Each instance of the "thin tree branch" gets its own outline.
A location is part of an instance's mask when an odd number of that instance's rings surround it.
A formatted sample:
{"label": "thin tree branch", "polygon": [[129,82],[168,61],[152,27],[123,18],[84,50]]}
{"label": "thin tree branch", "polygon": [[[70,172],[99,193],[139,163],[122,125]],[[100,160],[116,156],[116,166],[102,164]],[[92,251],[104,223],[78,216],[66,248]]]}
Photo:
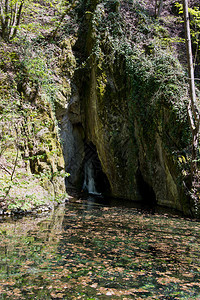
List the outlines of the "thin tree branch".
{"label": "thin tree branch", "polygon": [[11,172],[5,167],[0,163],[0,168],[7,172],[10,176],[11,174]]}

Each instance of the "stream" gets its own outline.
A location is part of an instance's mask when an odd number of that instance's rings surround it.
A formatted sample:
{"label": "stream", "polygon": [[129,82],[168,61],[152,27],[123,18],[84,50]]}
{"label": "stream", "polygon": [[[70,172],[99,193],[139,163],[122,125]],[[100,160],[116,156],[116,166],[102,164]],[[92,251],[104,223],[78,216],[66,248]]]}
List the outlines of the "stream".
{"label": "stream", "polygon": [[145,211],[138,207],[117,206],[115,202],[110,205],[103,205],[97,202],[91,197],[86,200],[71,198],[68,203],[60,205],[51,214],[41,217],[28,216],[19,218],[0,219],[0,299],[108,299],[200,299],[200,222],[164,212],[153,212]]}

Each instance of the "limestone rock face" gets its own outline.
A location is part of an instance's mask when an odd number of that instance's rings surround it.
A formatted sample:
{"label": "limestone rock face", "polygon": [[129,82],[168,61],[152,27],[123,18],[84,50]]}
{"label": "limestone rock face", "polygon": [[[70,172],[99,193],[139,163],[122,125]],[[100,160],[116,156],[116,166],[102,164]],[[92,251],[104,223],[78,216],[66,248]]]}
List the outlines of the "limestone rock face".
{"label": "limestone rock face", "polygon": [[[188,173],[188,158],[186,154],[190,142],[189,128],[187,120],[187,87],[184,81],[184,73],[178,61],[168,53],[160,50],[153,49],[145,44],[142,46],[128,40],[126,31],[120,23],[127,7],[122,7],[122,13],[119,6],[115,7],[110,4],[99,4],[94,0],[83,11],[82,25],[80,25],[80,33],[74,44],[66,41],[61,45],[60,66],[58,73],[60,88],[58,94],[56,113],[59,123],[66,170],[71,175],[67,180],[67,187],[83,188],[85,164],[93,158],[93,175],[96,168],[100,168],[101,176],[97,175],[94,179],[103,183],[96,182],[101,188],[104,194],[103,184],[108,181],[109,189],[109,195],[119,198],[145,202],[151,204],[157,203],[161,205],[178,209],[186,213],[191,213],[192,207],[184,188]],[[79,66],[75,65],[78,60]],[[81,31],[81,26],[85,29]]]}
{"label": "limestone rock face", "polygon": [[[103,172],[106,174],[111,187],[111,191],[112,195],[119,198],[123,198],[135,200],[140,200],[135,176],[137,171],[138,159],[136,155],[137,149],[136,145],[134,145],[129,133],[129,128],[128,115],[129,115],[127,103],[125,99],[126,95],[126,91],[125,86],[118,87],[115,83],[116,78],[114,73],[108,74],[104,73],[103,75],[98,76],[98,67],[93,67],[88,85],[88,89],[86,97],[83,101],[84,120],[83,124],[85,131],[86,139],[91,142],[96,146],[98,155],[101,162]],[[101,79],[105,74],[105,80]],[[117,74],[117,76],[124,76],[121,74]],[[101,90],[102,84],[104,90]]]}
{"label": "limestone rock face", "polygon": [[[40,108],[40,115],[34,112],[27,116],[26,122],[30,125],[24,127],[25,134],[26,136],[26,140],[21,149],[22,155],[26,160],[26,157],[30,158],[27,160],[29,169],[32,174],[36,174],[40,176],[43,187],[49,192],[51,199],[55,200],[64,197],[65,192],[64,172],[65,174],[65,165],[63,156],[61,142],[60,144],[58,133],[56,126],[56,122],[51,105],[47,100],[42,98],[39,94],[35,100],[35,104]],[[33,135],[34,131],[36,134]]]}
{"label": "limestone rock face", "polygon": [[67,39],[61,43],[61,51],[59,59],[59,67],[56,71],[57,75],[57,80],[59,84],[57,94],[56,116],[59,122],[60,132],[60,136],[62,143],[63,151],[63,155],[65,162],[65,166],[66,170],[70,175],[67,179],[67,187],[73,187],[83,180],[81,174],[83,175],[82,171],[82,167],[84,156],[84,134],[81,122],[81,114],[80,99],[79,92],[74,79],[74,73],[76,65],[76,60],[72,50],[72,42],[68,39]]}
{"label": "limestone rock face", "polygon": [[[119,198],[124,198],[136,201],[141,201],[142,197],[147,203],[156,202],[161,205],[175,208],[187,212],[187,208],[182,205],[182,197],[184,197],[178,184],[176,165],[173,161],[173,155],[165,149],[166,145],[162,139],[162,135],[160,131],[165,130],[158,126],[152,134],[152,139],[146,140],[143,134],[143,128],[138,123],[139,116],[132,117],[129,106],[126,86],[123,82],[123,69],[118,66],[113,73],[104,73],[106,80],[102,83],[102,79],[103,75],[99,75],[98,67],[93,64],[88,85],[88,91],[86,97],[83,101],[84,112],[83,125],[85,132],[86,139],[91,142],[96,146],[98,155],[101,162],[102,168],[108,179],[110,184],[112,196]],[[100,91],[101,84],[104,84],[104,92]],[[118,87],[115,82],[120,79],[122,80]]]}
{"label": "limestone rock face", "polygon": [[143,138],[137,135],[137,125],[135,121],[136,134],[136,138],[139,149],[139,164],[141,172],[143,175],[144,181],[148,183],[152,187],[155,194],[155,197],[157,204],[178,209],[187,212],[187,209],[184,208],[182,204],[181,191],[178,185],[174,163],[173,165],[172,161],[172,157],[165,151],[164,147],[163,142],[159,135],[156,133],[154,146],[153,153],[149,153],[149,149],[148,145]]}
{"label": "limestone rock face", "polygon": [[[1,107],[0,115],[1,119],[0,126],[1,137],[3,137],[1,144],[1,149],[6,149],[0,155],[4,162],[4,168],[1,169],[2,186],[6,189],[12,184],[15,188],[10,188],[9,193],[2,193],[0,200],[0,205],[2,205],[1,200],[5,198],[5,209],[19,209],[29,210],[42,204],[46,205],[51,201],[62,201],[66,195],[65,182],[65,167],[61,145],[58,133],[58,128],[52,99],[54,91],[53,84],[51,85],[47,74],[45,56],[40,61],[33,49],[29,49],[29,53],[30,57],[23,56],[18,48],[5,43],[4,46],[6,50],[0,53],[0,60],[4,63],[0,66],[0,70],[5,75],[0,78],[0,89]],[[13,170],[13,174],[6,171],[8,167]],[[10,57],[7,64],[5,57]],[[27,64],[23,64],[25,59]]]}
{"label": "limestone rock face", "polygon": [[[105,18],[109,16],[108,8],[93,1],[91,5],[86,8],[84,23],[84,34],[80,34],[75,46],[77,52],[77,48],[85,49],[85,61],[74,73],[71,71],[65,74],[65,80],[70,83],[71,89],[68,98],[64,116],[60,120],[61,135],[63,142],[66,169],[71,175],[68,179],[68,185],[82,188],[84,179],[84,163],[92,156],[87,151],[91,144],[95,151],[95,156],[100,161],[102,172],[106,177],[110,185],[109,189],[110,195],[119,198],[158,204],[178,209],[190,214],[190,205],[183,186],[185,166],[179,164],[178,158],[182,153],[182,149],[188,148],[189,130],[186,118],[186,96],[187,90],[182,79],[184,75],[178,62],[165,53],[160,55],[155,52],[155,56],[131,49],[126,39],[121,38],[116,42],[112,32],[101,24],[106,24]],[[117,22],[119,7],[114,13],[113,22]],[[68,55],[74,55],[68,44]],[[71,63],[73,68],[74,59],[70,58]],[[103,31],[101,35],[98,31],[98,27]],[[180,84],[182,88],[180,93]]]}

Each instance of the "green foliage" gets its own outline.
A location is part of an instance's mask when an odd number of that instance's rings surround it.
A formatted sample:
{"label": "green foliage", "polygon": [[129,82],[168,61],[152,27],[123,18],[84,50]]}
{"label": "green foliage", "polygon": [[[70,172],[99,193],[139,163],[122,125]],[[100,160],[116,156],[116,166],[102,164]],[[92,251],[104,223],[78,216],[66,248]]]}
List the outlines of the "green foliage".
{"label": "green foliage", "polygon": [[[61,199],[63,191],[57,192],[58,188],[53,186],[55,180],[60,176],[61,182],[64,176],[62,171],[64,166],[61,157],[61,150],[57,135],[53,109],[55,96],[57,91],[55,83],[53,81],[53,73],[50,69],[51,60],[35,47],[35,52],[31,51],[32,44],[26,41],[20,54],[18,46],[11,47],[3,43],[0,53],[1,61],[0,67],[1,69],[0,94],[1,98],[0,111],[0,172],[1,182],[0,205],[8,209],[20,208],[27,210],[28,207],[34,207],[38,202],[42,203],[50,199],[54,200]],[[43,172],[46,176],[41,176],[35,180],[30,174],[30,172],[39,174]],[[21,176],[23,172],[27,175],[26,188],[21,184],[24,180]],[[38,197],[33,190],[33,186],[29,183],[30,179],[40,194]],[[42,185],[51,190],[51,196],[40,186]],[[33,194],[33,200],[26,194],[25,189]]]}
{"label": "green foliage", "polygon": [[[127,68],[127,72],[130,82],[131,96],[129,106],[133,115],[139,122],[139,127],[143,129],[142,135],[153,145],[151,140],[155,138],[155,133],[161,124],[163,127],[160,133],[164,142],[169,146],[171,143],[171,138],[175,143],[176,137],[180,137],[179,142],[174,144],[175,148],[179,144],[187,145],[187,128],[185,120],[186,112],[186,103],[184,103],[185,96],[187,89],[184,78],[184,74],[177,62],[174,58],[164,53],[159,53],[155,56],[149,57],[136,53],[128,57],[126,62]],[[182,124],[179,128],[181,136],[177,135],[177,129],[176,122]],[[169,114],[167,123],[165,119],[167,110]],[[185,126],[185,131],[182,130]],[[181,84],[182,89],[179,88]],[[183,132],[186,134],[183,136]]]}
{"label": "green foliage", "polygon": [[[127,20],[123,19],[118,9],[113,8],[114,2],[105,1],[97,5],[91,19],[92,32],[96,35],[93,43],[92,54],[96,57],[97,65],[97,72],[98,76],[97,81],[100,100],[106,94],[106,98],[112,98],[110,92],[106,93],[107,88],[107,75],[112,71],[124,69],[126,76],[126,87],[128,100],[130,112],[130,124],[136,117],[143,135],[147,141],[152,142],[148,145],[154,145],[153,140],[159,127],[164,126],[162,131],[163,137],[167,147],[176,147],[180,143],[184,148],[188,143],[190,137],[188,133],[187,119],[187,85],[185,79],[185,74],[177,60],[173,55],[166,53],[169,49],[163,44],[163,40],[169,38],[169,33],[155,19],[151,18],[138,2],[129,5],[129,11],[133,16],[131,24],[127,24]],[[131,35],[126,28],[127,25],[133,26],[134,35]],[[165,113],[169,113],[167,123]],[[180,140],[176,143],[176,136]],[[177,128],[181,131],[177,134]],[[116,85],[118,79],[116,74]],[[137,43],[134,42],[137,37]],[[177,127],[177,123],[181,124]],[[121,78],[119,73],[119,80]],[[119,86],[123,84],[122,81]]]}
{"label": "green foliage", "polygon": [[[188,8],[188,11],[190,15],[190,27],[192,43],[195,48],[195,62],[199,63],[199,59],[198,58],[200,51],[200,13],[200,7],[198,6],[196,6],[192,8]],[[179,9],[179,14],[183,14],[183,5],[178,3],[176,3],[176,7],[180,8]]]}
{"label": "green foliage", "polygon": [[20,62],[20,67],[22,71],[23,72],[19,71],[18,76],[18,80],[22,82],[22,85],[25,78],[26,77],[28,79],[29,83],[36,92],[40,88],[47,99],[52,105],[53,108],[54,106],[55,96],[57,91],[55,83],[53,79],[53,71],[48,65],[48,63],[46,57],[41,50],[37,49],[35,49],[34,53],[31,52],[29,47],[25,52],[24,56]]}
{"label": "green foliage", "polygon": [[0,36],[6,41],[17,41],[19,36],[26,36],[26,39],[37,37],[43,38],[48,35],[54,38],[63,25],[64,21],[66,21],[68,13],[76,6],[76,0],[72,1],[60,0],[45,0],[41,2],[30,0],[32,1],[22,0],[0,0],[1,7],[0,16]]}

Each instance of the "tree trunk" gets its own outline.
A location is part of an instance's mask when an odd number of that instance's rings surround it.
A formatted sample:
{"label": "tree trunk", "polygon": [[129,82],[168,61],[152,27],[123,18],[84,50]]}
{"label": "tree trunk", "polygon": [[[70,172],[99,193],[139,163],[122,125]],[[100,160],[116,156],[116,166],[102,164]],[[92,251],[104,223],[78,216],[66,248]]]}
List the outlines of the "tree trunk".
{"label": "tree trunk", "polygon": [[0,0],[0,17],[1,31],[1,35],[4,40],[9,41],[15,37],[20,23],[22,11],[24,3],[24,0],[16,0],[16,2],[13,2],[9,0]]}
{"label": "tree trunk", "polygon": [[184,26],[185,24],[185,39],[187,55],[188,69],[189,76],[190,98],[190,102],[188,106],[188,114],[192,135],[192,148],[191,169],[191,176],[192,182],[197,169],[197,158],[198,150],[199,128],[199,111],[196,99],[195,87],[194,78],[194,70],[193,65],[192,50],[190,32],[189,14],[188,11],[188,2],[187,0],[183,0]]}
{"label": "tree trunk", "polygon": [[155,18],[159,18],[161,14],[163,6],[163,0],[158,0],[160,1],[156,0],[155,3]]}
{"label": "tree trunk", "polygon": [[159,18],[161,14],[163,6],[163,0],[160,0],[160,3],[159,4],[157,17]]}

